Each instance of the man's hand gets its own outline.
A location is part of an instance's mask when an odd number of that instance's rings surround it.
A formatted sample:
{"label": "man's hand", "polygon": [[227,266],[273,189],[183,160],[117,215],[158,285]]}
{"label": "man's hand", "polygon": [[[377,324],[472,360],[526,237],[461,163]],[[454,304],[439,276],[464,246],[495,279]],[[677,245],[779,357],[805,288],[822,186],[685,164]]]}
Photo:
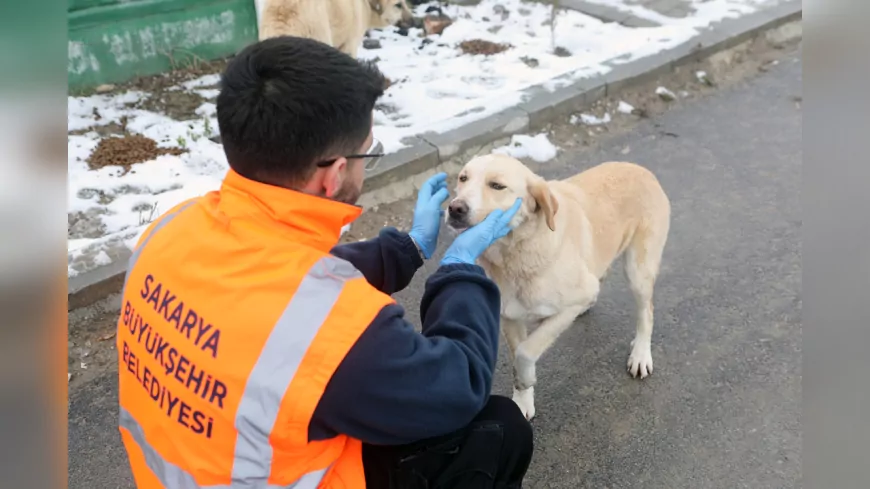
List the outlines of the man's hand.
{"label": "man's hand", "polygon": [[411,229],[409,235],[417,245],[426,259],[430,258],[435,250],[443,211],[441,207],[449,195],[446,185],[447,173],[439,173],[432,177],[424,183],[419,192]]}
{"label": "man's hand", "polygon": [[495,241],[505,236],[511,231],[510,222],[519,209],[522,202],[522,198],[518,198],[512,207],[505,211],[498,209],[493,211],[480,223],[462,232],[447,250],[441,262],[442,265],[455,264],[475,264],[477,258]]}

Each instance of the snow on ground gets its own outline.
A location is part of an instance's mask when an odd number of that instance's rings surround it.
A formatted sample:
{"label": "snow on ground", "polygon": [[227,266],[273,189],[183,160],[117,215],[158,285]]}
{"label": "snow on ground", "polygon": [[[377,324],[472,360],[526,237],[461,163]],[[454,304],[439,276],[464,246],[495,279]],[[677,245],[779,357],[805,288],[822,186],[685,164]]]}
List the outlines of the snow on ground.
{"label": "snow on ground", "polygon": [[572,124],[577,124],[590,125],[590,126],[607,124],[611,121],[611,117],[609,113],[605,113],[601,118],[591,114],[582,113],[578,115],[572,115],[568,121]]}
{"label": "snow on ground", "polygon": [[[203,118],[198,120],[177,121],[163,115],[139,109],[128,108],[126,104],[138,101],[145,95],[134,91],[119,95],[99,95],[83,98],[68,97],[68,129],[72,131],[119,120],[123,116],[127,116],[127,129],[155,140],[160,147],[183,147],[189,151],[179,156],[165,155],[151,161],[134,165],[126,175],[121,167],[104,167],[98,170],[90,170],[86,161],[101,137],[93,131],[80,135],[68,135],[68,213],[98,214],[98,219],[89,219],[86,228],[69,229],[68,252],[71,260],[87,251],[99,252],[99,248],[119,240],[132,247],[147,224],[163,212],[186,199],[200,195],[217,188],[228,167],[221,145],[208,140],[217,132],[217,122],[214,116],[213,104],[204,104]],[[94,108],[101,117],[96,121]]]}
{"label": "snow on ground", "polygon": [[[401,139],[428,131],[443,132],[518,104],[521,90],[575,72],[577,78],[604,74],[609,68],[602,63],[619,57],[624,62],[678,45],[697,33],[697,29],[718,18],[712,13],[727,14],[727,10],[704,10],[710,19],[703,21],[666,18],[662,27],[641,29],[626,27],[614,22],[607,23],[576,11],[562,10],[557,17],[552,37],[550,26],[551,9],[548,5],[514,0],[483,0],[475,7],[450,6],[443,11],[456,21],[430,43],[424,45],[419,30],[411,30],[407,37],[390,30],[373,32],[372,37],[380,41],[382,49],[360,50],[359,57],[366,59],[378,59],[379,68],[396,84],[387,91],[376,111],[376,135],[390,152],[404,147]],[[472,39],[511,44],[511,48],[495,56],[468,56],[456,47],[460,42]],[[570,53],[567,57],[554,54],[554,44]],[[710,0],[709,4],[730,4],[730,0]],[[421,5],[415,13],[423,15],[426,7]],[[495,13],[503,9],[509,12],[507,16]],[[559,81],[569,83],[569,76]]]}
{"label": "snow on ground", "polygon": [[554,159],[558,152],[558,148],[550,142],[546,133],[541,133],[534,136],[526,135],[513,135],[509,144],[504,146],[493,149],[492,153],[505,154],[519,159],[524,158],[530,158],[541,163]]}
{"label": "snow on ground", "polygon": [[666,100],[673,100],[677,98],[675,94],[670,90],[662,86],[656,87],[655,93],[661,97]]}
{"label": "snow on ground", "polygon": [[631,114],[635,109],[633,106],[624,101],[620,101],[617,108],[617,112],[624,114]]}
{"label": "snow on ground", "polygon": [[[393,82],[375,109],[375,133],[389,154],[404,147],[403,138],[431,131],[442,132],[495,113],[520,101],[520,91],[538,83],[552,89],[570,79],[604,74],[606,61],[627,62],[685,42],[713,22],[751,12],[771,0],[691,0],[696,13],[686,18],[670,18],[620,0],[589,0],[623,9],[663,25],[651,28],[631,28],[568,10],[560,11],[551,37],[550,6],[518,0],[483,0],[476,6],[447,6],[443,12],[456,21],[440,35],[423,40],[419,28],[402,37],[394,28],[371,32],[371,37],[380,41],[381,49],[359,49],[361,59],[377,59],[379,67]],[[68,131],[81,131],[127,118],[127,130],[155,139],[160,147],[184,147],[189,151],[179,156],[168,155],[133,166],[127,174],[119,168],[89,169],[86,160],[101,137],[96,131],[68,136],[68,212],[71,216],[68,244],[69,263],[86,253],[94,255],[100,264],[108,258],[104,250],[114,243],[134,244],[147,223],[181,201],[217,188],[228,167],[220,145],[208,140],[218,132],[214,103],[206,102],[197,111],[199,120],[181,121],[131,106],[148,94],[129,92],[118,95],[68,97]],[[546,135],[518,137],[506,151],[533,157],[555,156],[555,148],[545,147]],[[464,54],[458,44],[472,38],[511,45],[509,49],[492,56]],[[210,75],[184,83],[179,88],[213,100],[219,75]],[[72,215],[88,215],[87,225],[73,225]],[[425,5],[416,8],[416,15],[425,15]],[[70,277],[82,267],[69,266]]]}

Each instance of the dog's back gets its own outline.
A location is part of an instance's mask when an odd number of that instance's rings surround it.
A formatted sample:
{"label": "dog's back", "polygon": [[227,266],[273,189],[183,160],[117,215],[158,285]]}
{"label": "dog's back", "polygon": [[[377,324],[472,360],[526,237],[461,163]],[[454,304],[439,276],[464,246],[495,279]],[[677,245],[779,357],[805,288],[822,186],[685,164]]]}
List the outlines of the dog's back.
{"label": "dog's back", "polygon": [[259,32],[259,39],[262,40],[283,35],[314,39],[329,44],[333,44],[329,27],[329,18],[328,5],[331,0],[266,0]]}
{"label": "dog's back", "polygon": [[347,53],[354,54],[365,33],[370,15],[365,4],[359,0],[266,0],[259,32],[260,40],[283,35],[309,38],[328,44]]}
{"label": "dog's back", "polygon": [[669,208],[668,199],[655,175],[647,169],[637,164],[626,162],[605,162],[561,181],[581,189],[586,198],[584,206],[594,212],[617,213],[616,217],[647,217],[663,208]]}
{"label": "dog's back", "polygon": [[392,25],[402,19],[409,20],[413,16],[404,0],[265,0],[259,32],[259,40],[285,35],[310,38],[330,45],[350,55],[355,57],[367,30]]}
{"label": "dog's back", "polygon": [[596,268],[608,268],[610,263],[624,252],[638,232],[644,233],[651,229],[667,234],[670,215],[669,201],[657,178],[651,171],[634,163],[622,162],[606,162],[563,180],[550,183],[562,193],[573,195],[580,203],[583,212],[594,230]]}

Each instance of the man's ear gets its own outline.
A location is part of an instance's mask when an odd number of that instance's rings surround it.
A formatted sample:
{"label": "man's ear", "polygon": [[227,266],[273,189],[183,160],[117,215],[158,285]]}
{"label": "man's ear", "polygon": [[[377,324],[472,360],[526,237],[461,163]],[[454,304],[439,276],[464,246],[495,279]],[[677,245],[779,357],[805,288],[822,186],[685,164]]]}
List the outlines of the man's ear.
{"label": "man's ear", "polygon": [[348,162],[346,158],[342,157],[336,160],[332,165],[324,169],[323,183],[322,183],[325,195],[328,198],[332,198],[335,194],[341,190],[346,173]]}
{"label": "man's ear", "polygon": [[529,193],[534,199],[536,203],[536,212],[543,212],[546,220],[547,225],[551,231],[555,231],[555,216],[558,210],[558,202],[554,197],[546,181],[542,177],[537,177],[529,183],[528,189]]}

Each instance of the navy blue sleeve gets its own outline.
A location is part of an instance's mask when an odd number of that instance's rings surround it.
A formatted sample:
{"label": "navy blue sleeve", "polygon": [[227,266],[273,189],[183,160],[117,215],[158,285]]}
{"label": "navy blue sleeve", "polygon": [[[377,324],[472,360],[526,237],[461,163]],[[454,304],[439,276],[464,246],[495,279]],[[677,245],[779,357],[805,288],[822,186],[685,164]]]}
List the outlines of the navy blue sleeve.
{"label": "navy blue sleeve", "polygon": [[331,254],[348,261],[358,269],[372,286],[389,295],[402,290],[408,285],[423,262],[415,244],[407,233],[400,232],[394,228],[383,228],[376,238],[361,242],[338,245],[331,250]]}
{"label": "navy blue sleeve", "polygon": [[309,439],[314,440],[328,439],[342,433],[371,444],[400,445],[456,431],[469,423],[482,409],[489,397],[498,349],[500,298],[498,289],[479,266],[454,264],[441,267],[427,282],[421,305],[422,333],[418,333],[404,317],[404,308],[395,304],[385,307],[348,353],[326,387],[309,426]]}

